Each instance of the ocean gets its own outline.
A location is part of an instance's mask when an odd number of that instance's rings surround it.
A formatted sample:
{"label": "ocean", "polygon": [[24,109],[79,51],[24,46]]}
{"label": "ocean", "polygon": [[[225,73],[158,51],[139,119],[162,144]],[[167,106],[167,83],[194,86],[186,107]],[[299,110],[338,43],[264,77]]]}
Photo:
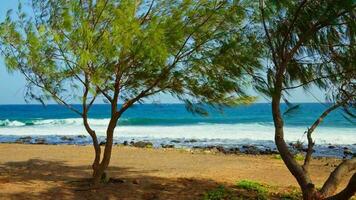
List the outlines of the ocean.
{"label": "ocean", "polygon": [[[190,113],[186,110],[184,104],[142,104],[136,105],[127,111],[119,121],[115,134],[115,141],[119,143],[133,140],[137,141],[142,140],[152,141],[157,147],[163,144],[168,144],[178,140],[182,142],[174,142],[176,146],[186,147],[216,145],[228,147],[238,147],[245,144],[274,148],[274,130],[271,113],[271,106],[267,103],[238,106],[233,108],[226,108],[221,111],[209,109],[209,116],[204,117]],[[0,105],[0,142],[15,142],[19,137],[31,136],[33,142],[38,138],[44,138],[48,144],[90,144],[90,139],[82,124],[82,118],[61,105]],[[345,119],[341,110],[337,110],[330,114],[315,131],[313,135],[320,154],[331,155],[339,154],[345,147],[355,152],[356,148],[356,124]],[[298,141],[306,141],[305,132],[323,111],[327,106],[316,103],[301,103],[298,109],[285,115],[285,137],[288,142]],[[102,104],[93,106],[89,114],[90,118],[90,124],[103,141],[106,127],[109,121],[110,110],[109,105]],[[63,136],[73,137],[69,140],[64,140]],[[287,111],[287,106],[283,104],[282,109]],[[195,142],[184,142],[191,139]],[[75,106],[80,108],[80,104]]]}

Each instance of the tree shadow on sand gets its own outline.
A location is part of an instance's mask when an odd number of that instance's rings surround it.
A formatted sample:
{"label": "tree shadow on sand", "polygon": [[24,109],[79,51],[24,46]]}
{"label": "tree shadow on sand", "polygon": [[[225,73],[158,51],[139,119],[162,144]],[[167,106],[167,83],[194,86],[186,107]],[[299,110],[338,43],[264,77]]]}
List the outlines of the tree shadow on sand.
{"label": "tree shadow on sand", "polygon": [[[27,161],[15,162],[11,162],[0,164],[0,199],[69,199],[92,199],[96,200],[109,199],[137,199],[152,200],[165,199],[201,199],[206,191],[217,187],[220,183],[211,180],[180,178],[166,178],[151,176],[147,173],[153,171],[138,171],[128,168],[111,167],[109,173],[113,177],[113,181],[96,189],[89,190],[84,188],[88,185],[91,172],[90,166],[72,166],[62,161],[47,161],[36,159],[31,159]],[[10,191],[6,188],[26,188],[22,191]]]}

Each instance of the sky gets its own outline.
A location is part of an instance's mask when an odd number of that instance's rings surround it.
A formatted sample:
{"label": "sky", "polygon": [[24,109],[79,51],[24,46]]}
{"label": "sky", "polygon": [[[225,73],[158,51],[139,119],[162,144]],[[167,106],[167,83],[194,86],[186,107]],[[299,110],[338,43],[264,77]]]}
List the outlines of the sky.
{"label": "sky", "polygon": [[[3,57],[0,57],[0,104],[26,104],[24,96],[26,81],[23,76],[19,73],[15,72],[10,74],[6,69],[5,65],[3,61]],[[316,102],[319,100],[323,100],[322,92],[315,88],[313,88],[307,93],[301,89],[296,90],[291,92],[289,99],[292,102]],[[3,21],[6,15],[7,10],[12,9],[16,10],[18,2],[17,0],[1,0],[0,13],[0,21]],[[179,101],[173,97],[169,95],[160,95],[156,97],[155,96],[154,100],[162,103],[178,103]],[[255,96],[259,96],[257,102],[261,103],[268,102],[265,98],[261,97],[251,90],[250,94]],[[28,102],[33,104],[39,102]]]}

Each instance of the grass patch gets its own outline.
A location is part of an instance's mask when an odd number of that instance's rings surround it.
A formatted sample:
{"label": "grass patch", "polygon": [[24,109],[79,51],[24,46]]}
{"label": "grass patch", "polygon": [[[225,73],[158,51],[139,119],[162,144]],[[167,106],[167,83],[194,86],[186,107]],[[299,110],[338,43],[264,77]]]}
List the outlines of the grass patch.
{"label": "grass patch", "polygon": [[304,159],[304,155],[302,153],[298,153],[294,155],[294,159],[298,161],[303,161]]}
{"label": "grass patch", "polygon": [[[294,155],[294,159],[298,161],[304,161],[305,156],[301,153],[298,153]],[[278,160],[282,160],[281,155],[279,154],[277,154],[273,156],[273,158]]]}
{"label": "grass patch", "polygon": [[237,183],[237,187],[251,191],[253,191],[257,193],[257,199],[260,200],[264,200],[268,199],[268,189],[264,186],[261,184],[257,182],[246,180],[242,180]]}
{"label": "grass patch", "polygon": [[213,190],[209,191],[204,194],[203,200],[240,200],[239,198],[235,197],[232,191],[228,189],[223,186],[219,186],[219,187]]}
{"label": "grass patch", "polygon": [[286,193],[281,194],[280,197],[283,200],[297,200],[302,199],[302,193],[298,190],[293,190],[293,191]]}

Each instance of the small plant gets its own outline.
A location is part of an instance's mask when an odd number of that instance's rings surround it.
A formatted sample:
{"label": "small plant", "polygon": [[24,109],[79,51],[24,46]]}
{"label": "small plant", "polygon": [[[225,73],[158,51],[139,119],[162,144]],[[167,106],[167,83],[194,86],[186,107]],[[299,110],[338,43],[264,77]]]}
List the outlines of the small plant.
{"label": "small plant", "polygon": [[219,187],[213,190],[209,191],[204,194],[204,196],[203,200],[238,200],[238,198],[236,197],[234,197],[233,192],[231,190],[227,189],[223,186],[219,186]]}
{"label": "small plant", "polygon": [[301,192],[297,190],[294,190],[288,193],[281,194],[281,196],[280,196],[282,200],[298,200],[302,198],[302,196]]}
{"label": "small plant", "polygon": [[274,159],[281,160],[282,159],[280,154],[277,154],[273,156]]}
{"label": "small plant", "polygon": [[302,153],[298,153],[294,155],[295,160],[299,161],[303,161],[304,159],[304,155]]}
{"label": "small plant", "polygon": [[242,180],[237,183],[237,187],[251,191],[255,191],[257,194],[257,199],[260,200],[266,200],[268,199],[267,195],[268,193],[268,189],[264,186],[261,184],[257,182],[246,180]]}

